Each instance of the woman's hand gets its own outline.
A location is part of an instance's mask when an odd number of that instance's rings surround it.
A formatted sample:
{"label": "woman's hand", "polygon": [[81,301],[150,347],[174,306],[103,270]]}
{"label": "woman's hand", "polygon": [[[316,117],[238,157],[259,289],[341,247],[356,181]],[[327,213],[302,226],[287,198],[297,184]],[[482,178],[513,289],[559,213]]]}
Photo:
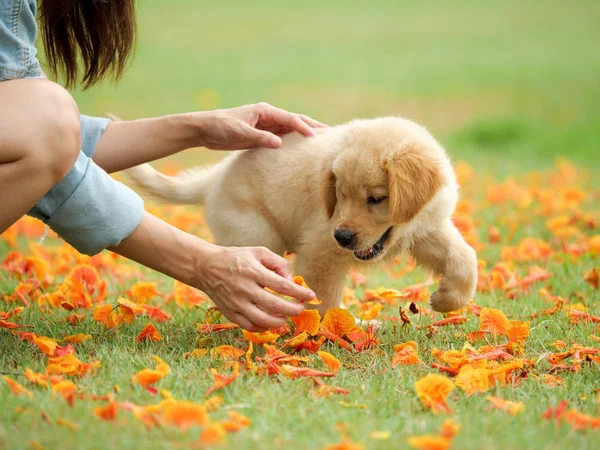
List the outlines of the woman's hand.
{"label": "woman's hand", "polygon": [[264,289],[265,286],[281,294],[290,296],[303,301],[309,301],[315,297],[313,292],[294,283],[288,269],[288,261],[264,248],[259,247],[245,248],[214,247],[206,252],[199,265],[196,285],[207,294],[227,318],[249,331],[264,331],[269,328],[277,328],[284,325],[287,317],[299,315],[305,309],[302,303],[293,303],[282,299]]}
{"label": "woman's hand", "polygon": [[265,286],[276,292],[293,297],[301,301],[308,301],[316,297],[313,292],[294,283],[288,270],[288,261],[264,248],[229,248],[213,245],[182,231],[146,212],[140,224],[129,237],[123,240],[119,246],[110,250],[205,292],[217,306],[222,314],[231,321],[250,331],[256,332],[281,326],[285,323],[286,317],[299,315],[304,309],[304,304],[287,301],[265,290]]}
{"label": "woman's hand", "polygon": [[314,128],[323,128],[325,125],[304,115],[292,113],[272,106],[266,103],[259,103],[235,108],[198,113],[198,139],[201,145],[208,148],[218,150],[235,150],[246,149],[261,146],[269,148],[279,148],[282,143],[280,136],[295,131],[307,137],[315,136]]}

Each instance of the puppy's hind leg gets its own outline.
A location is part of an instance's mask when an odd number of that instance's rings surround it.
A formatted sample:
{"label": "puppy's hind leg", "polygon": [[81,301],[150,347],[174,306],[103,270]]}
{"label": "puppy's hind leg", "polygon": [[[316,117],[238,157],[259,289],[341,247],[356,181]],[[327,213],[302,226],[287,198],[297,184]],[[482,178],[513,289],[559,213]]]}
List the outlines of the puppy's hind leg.
{"label": "puppy's hind leg", "polygon": [[234,208],[231,208],[226,205],[220,205],[220,209],[212,208],[206,210],[206,221],[215,239],[217,245],[239,247],[265,247],[277,254],[282,255],[286,249],[285,244],[282,238],[272,225],[262,216],[254,212],[242,212]]}

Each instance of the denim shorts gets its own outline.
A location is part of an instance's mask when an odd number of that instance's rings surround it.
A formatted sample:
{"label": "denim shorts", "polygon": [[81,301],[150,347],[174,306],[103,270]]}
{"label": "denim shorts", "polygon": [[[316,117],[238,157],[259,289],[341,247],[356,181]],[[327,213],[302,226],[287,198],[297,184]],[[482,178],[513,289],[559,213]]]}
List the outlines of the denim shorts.
{"label": "denim shorts", "polygon": [[[104,118],[97,118],[80,115],[81,133],[81,151],[75,164],[66,177],[52,188],[36,205],[28,214],[45,222],[60,236],[79,251],[86,254],[92,255],[106,248],[117,246],[124,238],[128,237],[139,224],[144,213],[144,205],[142,199],[130,189],[113,179],[91,160],[100,137],[110,121]],[[37,33],[36,16],[36,2],[32,0],[0,0],[0,82],[19,79],[43,77],[35,45]],[[0,96],[0,109],[4,106]]]}

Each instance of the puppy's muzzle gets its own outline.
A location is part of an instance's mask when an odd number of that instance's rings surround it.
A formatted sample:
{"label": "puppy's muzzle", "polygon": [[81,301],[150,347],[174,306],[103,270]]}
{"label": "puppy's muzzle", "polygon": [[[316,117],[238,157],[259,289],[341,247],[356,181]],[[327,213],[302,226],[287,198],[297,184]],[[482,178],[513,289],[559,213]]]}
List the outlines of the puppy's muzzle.
{"label": "puppy's muzzle", "polygon": [[353,247],[356,241],[356,237],[357,237],[355,233],[349,230],[337,228],[334,233],[334,237],[340,246],[345,248],[349,248]]}

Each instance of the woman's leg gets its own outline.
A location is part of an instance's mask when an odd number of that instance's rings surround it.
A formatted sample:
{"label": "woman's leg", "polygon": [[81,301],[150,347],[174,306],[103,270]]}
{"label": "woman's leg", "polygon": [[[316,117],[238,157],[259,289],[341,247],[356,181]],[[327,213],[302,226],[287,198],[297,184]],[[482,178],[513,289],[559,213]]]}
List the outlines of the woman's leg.
{"label": "woman's leg", "polygon": [[68,92],[55,83],[40,79],[28,79],[0,82],[0,234],[25,214],[57,183],[65,177],[77,159],[80,149],[80,131],[79,112],[75,102]]}

